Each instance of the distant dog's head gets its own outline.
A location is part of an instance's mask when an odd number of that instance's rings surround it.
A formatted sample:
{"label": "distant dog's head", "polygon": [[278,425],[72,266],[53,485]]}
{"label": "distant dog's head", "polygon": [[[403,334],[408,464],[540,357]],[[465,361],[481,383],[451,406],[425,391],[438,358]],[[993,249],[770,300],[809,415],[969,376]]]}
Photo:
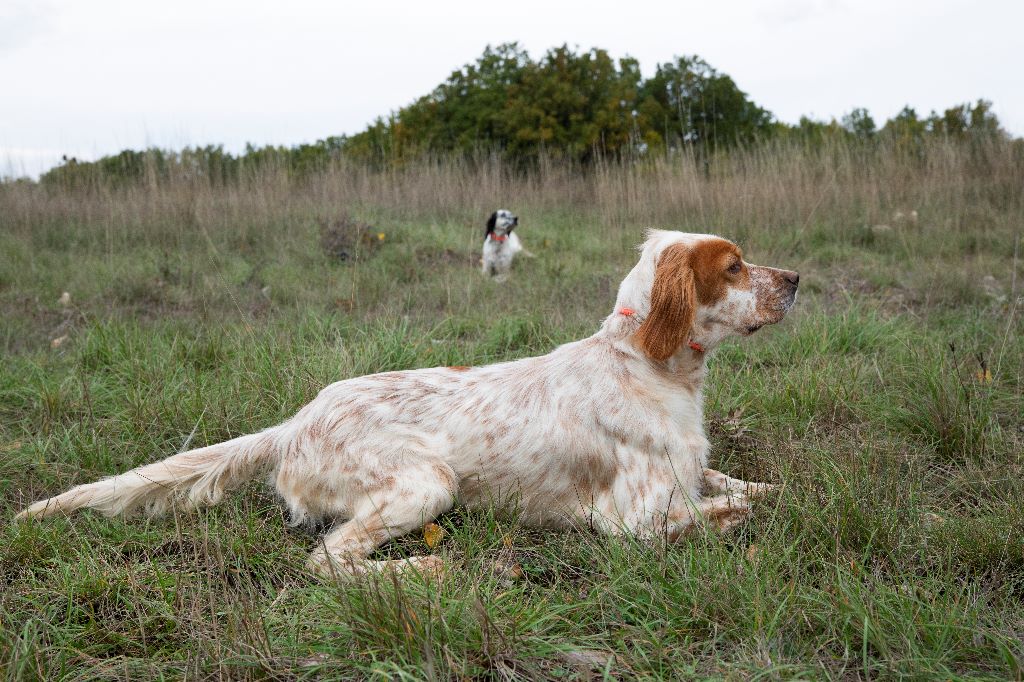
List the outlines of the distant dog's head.
{"label": "distant dog's head", "polygon": [[499,237],[504,237],[511,233],[518,224],[518,217],[508,210],[503,209],[499,209],[490,216],[486,224],[485,239],[493,234]]}
{"label": "distant dog's head", "polygon": [[635,334],[636,344],[653,359],[664,360],[672,356],[689,341],[695,350],[711,347],[730,335],[749,335],[766,325],[779,322],[794,304],[800,276],[796,272],[748,264],[738,246],[717,236],[652,230],[642,249],[641,259],[621,285],[617,305],[643,320]]}

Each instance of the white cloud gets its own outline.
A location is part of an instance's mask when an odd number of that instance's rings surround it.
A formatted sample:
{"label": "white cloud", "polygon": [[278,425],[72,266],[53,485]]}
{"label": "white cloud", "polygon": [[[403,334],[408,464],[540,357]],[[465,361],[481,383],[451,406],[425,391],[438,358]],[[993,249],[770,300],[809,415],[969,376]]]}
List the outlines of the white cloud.
{"label": "white cloud", "polygon": [[11,52],[35,39],[49,28],[48,18],[54,10],[47,0],[5,0],[0,5],[0,54]]}
{"label": "white cloud", "polygon": [[761,4],[756,10],[757,17],[767,23],[774,24],[782,24],[798,22],[802,22],[835,13],[843,9],[842,3],[838,0],[776,0],[778,1]]}

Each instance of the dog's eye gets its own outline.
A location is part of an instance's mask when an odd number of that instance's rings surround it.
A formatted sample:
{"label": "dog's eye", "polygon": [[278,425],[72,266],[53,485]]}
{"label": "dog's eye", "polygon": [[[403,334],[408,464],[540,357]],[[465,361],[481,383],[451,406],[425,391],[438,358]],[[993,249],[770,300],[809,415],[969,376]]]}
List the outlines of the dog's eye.
{"label": "dog's eye", "polygon": [[727,271],[731,274],[738,274],[742,267],[740,262],[737,261],[730,265]]}

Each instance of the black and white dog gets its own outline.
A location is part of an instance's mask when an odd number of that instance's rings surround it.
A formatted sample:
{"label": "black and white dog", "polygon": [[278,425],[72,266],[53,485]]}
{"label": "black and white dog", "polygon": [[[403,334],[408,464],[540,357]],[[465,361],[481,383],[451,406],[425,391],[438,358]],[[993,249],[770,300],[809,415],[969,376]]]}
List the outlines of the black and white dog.
{"label": "black and white dog", "polygon": [[507,278],[514,258],[520,251],[526,256],[533,256],[529,252],[525,251],[517,235],[512,232],[518,224],[518,217],[507,210],[500,209],[492,213],[487,222],[482,254],[482,270],[484,275],[495,277],[500,280]]}

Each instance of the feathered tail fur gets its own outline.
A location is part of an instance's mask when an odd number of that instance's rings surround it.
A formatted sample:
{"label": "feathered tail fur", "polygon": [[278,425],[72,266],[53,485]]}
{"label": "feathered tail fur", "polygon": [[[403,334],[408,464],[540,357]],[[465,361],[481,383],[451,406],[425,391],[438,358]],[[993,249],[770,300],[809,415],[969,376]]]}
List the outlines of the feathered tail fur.
{"label": "feathered tail fur", "polygon": [[141,509],[150,514],[164,513],[173,498],[180,498],[194,506],[213,505],[220,501],[225,492],[250,480],[276,463],[277,453],[273,428],[261,432],[175,455],[161,461],[91,483],[77,486],[60,495],[36,502],[18,514],[15,521],[70,513],[81,508],[93,508],[109,516],[129,513]]}

